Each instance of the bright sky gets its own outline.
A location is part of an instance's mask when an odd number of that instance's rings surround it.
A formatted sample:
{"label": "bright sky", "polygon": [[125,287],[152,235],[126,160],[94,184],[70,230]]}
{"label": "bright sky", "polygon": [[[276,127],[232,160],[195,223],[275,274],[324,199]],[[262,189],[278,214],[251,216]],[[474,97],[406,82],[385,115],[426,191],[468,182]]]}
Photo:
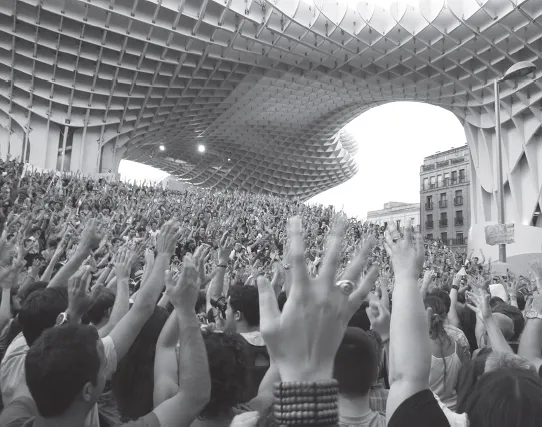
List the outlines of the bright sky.
{"label": "bright sky", "polygon": [[[464,145],[466,141],[464,130],[458,119],[450,112],[441,108],[422,103],[408,102],[395,102],[371,109],[348,124],[346,128],[357,137],[360,149],[356,156],[360,171],[350,180],[313,198],[310,202],[334,205],[339,211],[342,207],[348,215],[365,219],[367,211],[381,209],[384,203],[391,201],[415,203],[419,201],[419,170],[424,158],[437,152]],[[123,160],[120,164],[119,171],[123,179],[159,181],[168,176],[166,172],[134,162]]]}

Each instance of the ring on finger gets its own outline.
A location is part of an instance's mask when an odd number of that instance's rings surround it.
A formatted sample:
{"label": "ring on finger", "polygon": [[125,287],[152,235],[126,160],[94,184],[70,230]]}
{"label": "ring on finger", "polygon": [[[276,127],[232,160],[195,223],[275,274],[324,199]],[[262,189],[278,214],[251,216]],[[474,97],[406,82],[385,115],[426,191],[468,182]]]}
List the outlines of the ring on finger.
{"label": "ring on finger", "polygon": [[355,290],[356,286],[354,282],[350,280],[341,280],[337,282],[336,283],[335,285],[344,295],[349,296]]}

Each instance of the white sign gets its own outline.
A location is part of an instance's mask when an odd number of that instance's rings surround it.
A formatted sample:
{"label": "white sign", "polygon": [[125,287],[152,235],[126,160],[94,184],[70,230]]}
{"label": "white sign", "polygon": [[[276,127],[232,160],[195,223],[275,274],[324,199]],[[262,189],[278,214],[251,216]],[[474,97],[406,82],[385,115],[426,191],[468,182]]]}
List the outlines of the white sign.
{"label": "white sign", "polygon": [[492,246],[502,244],[508,244],[515,243],[514,236],[514,224],[496,224],[494,225],[490,225],[485,227],[485,234],[486,244]]}

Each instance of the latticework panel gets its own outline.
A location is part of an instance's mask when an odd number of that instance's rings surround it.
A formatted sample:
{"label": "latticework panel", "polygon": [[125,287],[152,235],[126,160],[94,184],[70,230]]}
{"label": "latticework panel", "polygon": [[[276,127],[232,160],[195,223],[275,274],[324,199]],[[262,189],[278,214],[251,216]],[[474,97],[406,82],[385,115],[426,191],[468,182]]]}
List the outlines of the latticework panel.
{"label": "latticework panel", "polygon": [[[465,125],[474,167],[472,181],[475,222],[495,219],[494,178],[492,166],[495,149],[492,81],[517,61],[530,60],[540,67],[535,76],[518,83],[504,83],[502,89],[502,115],[507,187],[507,214],[523,222],[535,208],[540,193],[542,174],[537,165],[542,159],[540,138],[542,83],[542,2],[535,0],[420,0],[418,8],[394,3],[389,9],[361,1],[355,6],[336,1],[316,0],[316,5],[299,0],[7,0],[0,3],[0,78],[8,85],[0,94],[0,109],[27,132],[35,118],[83,129],[82,135],[91,134],[101,146],[130,159],[158,167],[192,183],[208,187],[245,189],[307,198],[347,180],[357,172],[353,156],[358,148],[353,137],[339,131],[348,121],[372,107],[395,100],[418,100],[452,110]],[[207,148],[202,156],[195,147],[202,142]]]}

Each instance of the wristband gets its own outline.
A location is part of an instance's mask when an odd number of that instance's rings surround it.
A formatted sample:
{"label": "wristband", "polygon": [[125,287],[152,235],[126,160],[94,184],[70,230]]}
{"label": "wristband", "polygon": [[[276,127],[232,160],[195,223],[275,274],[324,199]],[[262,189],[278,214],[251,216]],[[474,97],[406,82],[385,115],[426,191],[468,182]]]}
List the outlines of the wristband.
{"label": "wristband", "polygon": [[276,383],[274,392],[275,400],[273,414],[277,423],[281,425],[313,425],[326,426],[337,425],[338,421],[338,382],[335,380],[326,380],[315,382],[288,382]]}
{"label": "wristband", "polygon": [[217,268],[222,268],[227,269],[227,265],[225,264],[219,264],[218,266],[217,264]]}
{"label": "wristband", "polygon": [[456,290],[459,291],[459,286],[457,285],[452,285],[451,288]]}

